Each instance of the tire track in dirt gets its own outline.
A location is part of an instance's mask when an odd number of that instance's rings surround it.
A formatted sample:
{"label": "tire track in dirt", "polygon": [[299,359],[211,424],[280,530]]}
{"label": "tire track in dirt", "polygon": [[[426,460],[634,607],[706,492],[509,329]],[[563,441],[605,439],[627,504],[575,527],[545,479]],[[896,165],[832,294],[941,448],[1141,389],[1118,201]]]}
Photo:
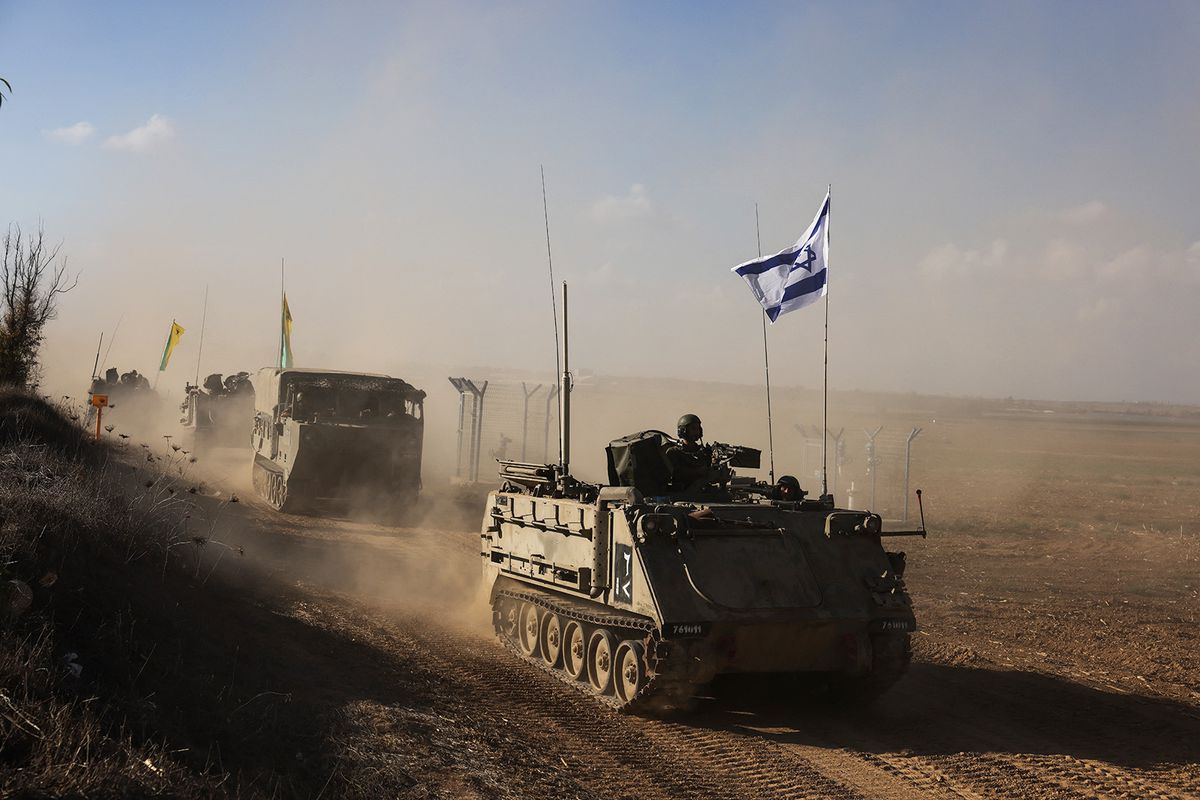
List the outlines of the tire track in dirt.
{"label": "tire track in dirt", "polygon": [[[866,795],[884,797],[920,792],[923,796],[972,798],[992,797],[1099,798],[1194,798],[1195,774],[1187,765],[1139,768],[1081,756],[1087,753],[1146,751],[1138,758],[1152,764],[1155,742],[1133,744],[1120,726],[1082,725],[1056,703],[1060,698],[1045,688],[1014,697],[989,689],[986,682],[968,676],[949,681],[917,666],[905,691],[908,698],[895,703],[922,731],[910,739],[903,732],[873,733],[873,725],[888,727],[887,717],[848,721],[836,709],[827,720],[800,717],[800,729],[748,726],[754,732],[803,757],[823,773],[834,776]],[[1141,710],[1147,721],[1169,731],[1171,718],[1160,719],[1152,706]],[[871,776],[879,771],[889,772],[907,788],[880,783]],[[1053,734],[1055,730],[1073,731],[1066,744]]]}
{"label": "tire track in dirt", "polygon": [[713,731],[669,721],[631,718],[630,723],[641,728],[661,747],[684,748],[703,757],[704,761],[736,783],[740,793],[734,796],[801,798],[813,797],[832,798],[866,798],[875,796],[860,792],[855,781],[842,780],[843,776],[829,774],[809,759],[795,757],[786,759],[771,751],[771,747],[721,731]]}
{"label": "tire track in dirt", "polygon": [[1081,783],[1094,787],[1094,794],[1088,796],[1103,798],[1122,798],[1130,800],[1149,798],[1156,800],[1194,800],[1195,795],[1180,793],[1173,787],[1167,789],[1159,784],[1144,780],[1131,772],[1120,772],[1101,762],[1064,755],[1060,756],[1024,756],[1014,760],[1036,765],[1042,774],[1065,786],[1073,787]]}
{"label": "tire track in dirt", "polygon": [[511,658],[497,645],[443,629],[436,621],[419,615],[403,619],[349,619],[340,611],[326,606],[319,612],[337,629],[353,628],[377,644],[421,653],[443,674],[480,701],[479,711],[514,724],[524,734],[545,740],[548,747],[558,747],[569,766],[588,765],[575,779],[607,795],[646,798],[696,797],[735,800],[748,796],[786,800],[863,800],[864,796],[805,763],[781,763],[754,743],[728,742],[722,737],[683,725],[626,717],[601,706],[526,663]]}
{"label": "tire track in dirt", "polygon": [[[1082,798],[1091,796],[1056,791],[1048,795],[1033,792],[1041,783],[1035,774],[1018,764],[1010,764],[989,755],[984,748],[970,748],[946,755],[918,755],[890,752],[890,745],[869,736],[845,723],[836,723],[830,732],[815,737],[818,744],[804,745],[781,743],[779,748],[814,754],[813,758],[827,773],[847,775],[874,798],[912,797],[915,788],[925,797],[959,798],[963,800],[982,800],[993,797],[1027,797]],[[870,777],[872,772],[882,772],[894,778],[895,784],[884,785]],[[856,749],[850,750],[837,743],[853,740]]]}
{"label": "tire track in dirt", "polygon": [[[985,792],[995,790],[997,773],[1009,772],[1011,784],[1023,786],[1023,796],[1191,798],[1189,780],[1175,782],[1173,773],[1112,765],[1096,759],[1083,759],[1060,751],[1066,749],[1058,738],[1042,730],[1049,726],[1089,736],[1092,751],[1101,748],[1136,750],[1142,747],[1109,734],[1103,725],[1092,731],[1080,731],[1078,722],[1056,706],[1056,697],[1037,691],[1019,701],[975,683],[959,684],[953,700],[933,686],[917,690],[930,715],[943,722],[935,739],[926,738],[923,744],[976,753],[968,763],[957,755],[896,756],[927,774],[948,774]],[[982,724],[974,709],[989,708],[992,712]],[[886,744],[868,738],[864,743],[871,749],[886,748]],[[1018,741],[1023,748],[1036,754],[1010,752]]]}
{"label": "tire track in dirt", "polygon": [[[1067,749],[1054,731],[1070,731],[1086,735],[1092,751],[1103,750],[1140,754],[1148,761],[1159,755],[1153,743],[1131,735],[1122,725],[1095,725],[1089,730],[1056,702],[1057,698],[1049,693],[1037,692],[1018,707],[1011,699],[980,686],[976,690],[991,708],[1008,712],[1004,716],[993,714],[988,726],[988,742],[994,746],[1019,741],[1033,754],[1006,754],[1006,758],[1022,768],[1045,774],[1048,781],[1077,787],[1090,795],[1121,797],[1196,800],[1196,795],[1188,793],[1186,786],[1175,782],[1163,783],[1164,776],[1130,766],[1116,766],[1094,758],[1082,758],[1061,751]],[[1164,731],[1174,726],[1147,706],[1138,710],[1148,728]],[[1121,710],[1111,708],[1111,720],[1132,723]],[[1014,724],[1013,711],[1022,716],[1021,724]],[[1114,728],[1123,732],[1119,736],[1112,733]]]}
{"label": "tire track in dirt", "polygon": [[956,786],[944,772],[931,765],[926,765],[919,759],[897,757],[876,753],[851,753],[856,757],[867,763],[878,764],[879,768],[897,776],[908,783],[922,790],[925,797],[942,796],[951,796],[969,800],[984,800],[984,796],[979,794],[965,786]]}
{"label": "tire track in dirt", "polygon": [[[923,796],[971,800],[1013,796],[1079,800],[1083,798],[1180,797],[1109,765],[1061,756],[1029,756],[994,752],[1005,732],[973,733],[974,723],[952,719],[945,738],[967,748],[954,753],[928,756],[888,753],[885,743],[865,740],[860,731],[845,731],[857,745],[875,745],[860,753],[835,745],[836,735],[824,734],[828,747],[766,740],[734,730],[714,730],[677,721],[626,717],[606,709],[489,642],[441,628],[435,620],[418,616],[412,620],[371,620],[372,639],[389,646],[422,651],[445,674],[526,733],[543,731],[547,739],[560,747],[568,764],[590,767],[576,777],[582,783],[618,796],[653,797],[876,798],[883,800],[912,797],[915,789]],[[339,628],[356,624],[329,609],[324,609]]]}
{"label": "tire track in dirt", "polygon": [[[914,786],[926,791],[937,791],[968,800],[982,800],[994,797],[1051,798],[1058,800],[1084,800],[1097,797],[1094,793],[1071,784],[1048,780],[1039,767],[1024,763],[1020,757],[996,752],[1004,749],[985,736],[972,735],[960,728],[948,726],[944,737],[940,739],[947,751],[960,748],[954,752],[920,755],[916,754],[887,752],[889,745],[870,737],[855,736],[856,744],[867,752],[851,752],[851,756],[868,761],[877,759],[901,775]],[[926,737],[922,742],[927,745],[933,741]]]}
{"label": "tire track in dirt", "polygon": [[899,768],[888,757],[875,754],[859,753],[832,746],[826,747],[786,743],[776,743],[781,755],[790,759],[801,759],[822,773],[856,789],[860,793],[875,800],[911,800],[914,788],[920,789],[923,797],[966,800],[984,800],[984,798],[962,787],[953,786],[948,782],[909,768]]}

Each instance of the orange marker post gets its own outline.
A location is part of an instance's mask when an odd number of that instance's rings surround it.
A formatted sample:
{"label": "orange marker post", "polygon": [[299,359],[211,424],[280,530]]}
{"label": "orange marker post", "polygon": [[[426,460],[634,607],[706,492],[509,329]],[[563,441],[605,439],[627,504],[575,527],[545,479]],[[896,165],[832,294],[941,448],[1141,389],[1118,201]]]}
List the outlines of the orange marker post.
{"label": "orange marker post", "polygon": [[101,423],[103,408],[108,406],[108,395],[104,394],[93,394],[91,398],[91,403],[96,409],[96,428],[95,437],[96,441],[100,441]]}

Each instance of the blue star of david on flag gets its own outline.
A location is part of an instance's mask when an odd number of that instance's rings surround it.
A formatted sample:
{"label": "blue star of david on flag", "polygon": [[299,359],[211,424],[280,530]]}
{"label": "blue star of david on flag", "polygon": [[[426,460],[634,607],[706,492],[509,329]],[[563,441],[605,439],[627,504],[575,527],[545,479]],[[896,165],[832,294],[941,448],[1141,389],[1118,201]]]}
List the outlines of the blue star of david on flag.
{"label": "blue star of david on flag", "polygon": [[794,245],[778,253],[746,262],[731,269],[744,278],[773,325],[781,315],[805,307],[827,294],[828,223],[831,196],[827,194],[816,217],[805,232]]}

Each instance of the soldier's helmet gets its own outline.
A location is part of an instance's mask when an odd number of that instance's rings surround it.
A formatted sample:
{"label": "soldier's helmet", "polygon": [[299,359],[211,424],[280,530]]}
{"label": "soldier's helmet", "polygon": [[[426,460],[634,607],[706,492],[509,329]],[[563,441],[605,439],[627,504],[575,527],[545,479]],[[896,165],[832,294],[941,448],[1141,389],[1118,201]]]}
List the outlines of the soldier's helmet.
{"label": "soldier's helmet", "polygon": [[786,500],[798,500],[802,498],[805,493],[801,491],[799,482],[794,476],[788,475],[783,475],[777,480],[775,493],[777,499]]}
{"label": "soldier's helmet", "polygon": [[677,423],[677,435],[681,437],[684,435],[688,427],[692,424],[701,424],[700,418],[696,415],[688,413],[680,417]]}

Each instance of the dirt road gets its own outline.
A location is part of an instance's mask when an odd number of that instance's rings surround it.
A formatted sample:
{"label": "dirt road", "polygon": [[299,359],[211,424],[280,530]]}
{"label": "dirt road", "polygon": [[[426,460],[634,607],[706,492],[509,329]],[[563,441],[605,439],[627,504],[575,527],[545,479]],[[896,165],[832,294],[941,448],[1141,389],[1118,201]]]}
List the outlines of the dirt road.
{"label": "dirt road", "polygon": [[[910,584],[923,630],[916,636],[916,657],[910,674],[871,712],[846,713],[793,686],[727,682],[688,717],[657,719],[618,715],[508,654],[490,635],[487,610],[477,601],[477,533],[467,529],[390,528],[364,523],[276,514],[250,499],[223,508],[214,536],[245,548],[245,557],[230,562],[261,586],[260,602],[311,632],[320,653],[306,643],[257,642],[260,652],[286,652],[279,688],[295,702],[319,702],[329,712],[330,794],[421,797],[988,798],[1200,798],[1200,711],[1194,642],[1197,601],[1188,580],[1192,543],[1164,544],[1177,570],[1133,605],[1093,594],[1115,568],[1129,574],[1131,557],[1120,545],[1067,547],[1031,540],[1012,553],[992,539],[963,535],[909,547]],[[1055,575],[1053,592],[1041,584]]]}

